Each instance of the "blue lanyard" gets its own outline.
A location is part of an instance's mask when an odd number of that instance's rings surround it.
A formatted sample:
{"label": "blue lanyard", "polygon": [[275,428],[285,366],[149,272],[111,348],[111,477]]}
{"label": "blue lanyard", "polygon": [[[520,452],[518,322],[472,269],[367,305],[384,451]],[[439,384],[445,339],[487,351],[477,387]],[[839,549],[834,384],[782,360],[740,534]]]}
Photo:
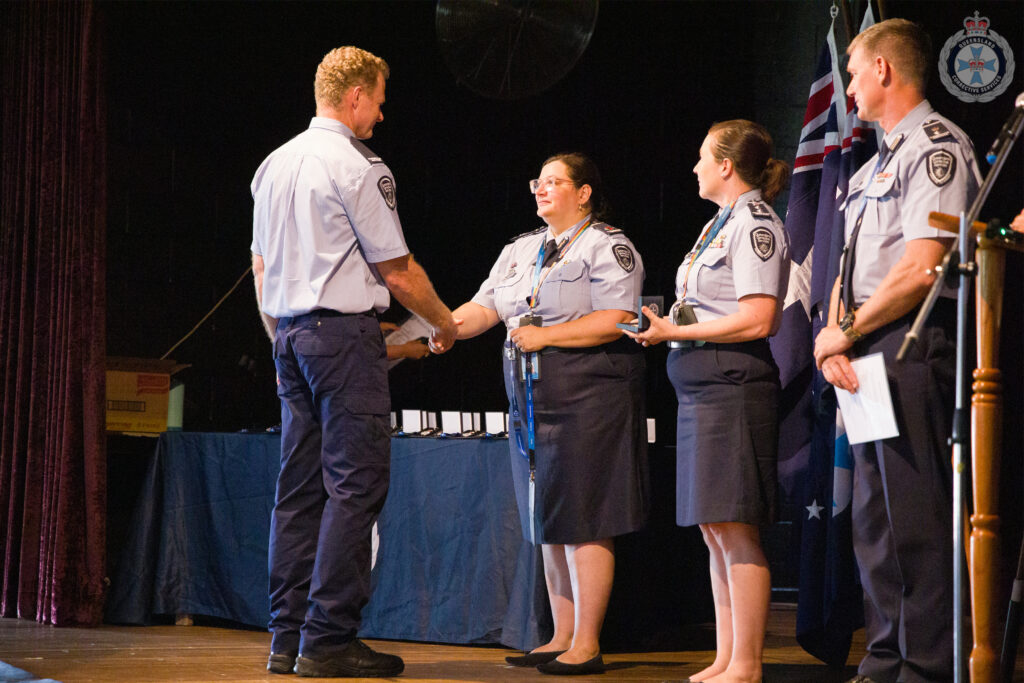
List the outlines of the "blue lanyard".
{"label": "blue lanyard", "polygon": [[684,300],[688,286],[689,273],[691,268],[718,234],[727,221],[736,202],[734,199],[730,204],[721,211],[712,228],[706,232],[699,244],[698,251],[689,262],[683,280],[683,290],[680,296],[680,300]]}
{"label": "blue lanyard", "polygon": [[[534,462],[533,456],[535,449],[535,428],[533,390],[533,365],[532,360],[536,353],[526,353],[525,358],[525,382],[527,430],[527,448],[523,447],[522,438],[517,428],[516,433],[517,445],[524,456],[530,461],[531,477],[533,476]],[[539,291],[546,249],[546,240],[542,240],[535,265],[530,303],[531,311],[536,302],[536,296]],[[560,257],[564,255],[575,241],[592,222],[589,218],[584,219],[565,243],[561,250]],[[513,414],[518,417],[519,410],[515,395],[513,381]],[[517,372],[517,367],[513,367],[513,372]]]}
{"label": "blue lanyard", "polygon": [[535,427],[534,412],[533,389],[533,371],[532,354],[528,354],[526,358],[525,377],[525,384],[527,407],[528,445],[529,452],[528,457],[531,461],[531,472],[533,468],[532,455],[535,450]]}
{"label": "blue lanyard", "polygon": [[[542,240],[535,266],[531,295],[529,299],[529,304],[532,311],[536,303],[537,297],[542,280],[541,275],[545,259],[546,245],[546,240]],[[561,249],[557,260],[561,259],[584,230],[592,224],[588,216],[565,242]]]}
{"label": "blue lanyard", "polygon": [[[527,363],[526,371],[525,388],[527,407],[527,442],[525,446],[519,428],[514,428],[516,442],[521,454],[530,461],[531,473],[534,465],[532,455],[535,450],[535,426],[533,406],[533,398],[532,363]],[[518,371],[518,365],[514,360],[512,370],[513,374],[512,405],[513,416],[516,422],[521,422],[521,416],[518,402],[516,398],[514,374]]]}

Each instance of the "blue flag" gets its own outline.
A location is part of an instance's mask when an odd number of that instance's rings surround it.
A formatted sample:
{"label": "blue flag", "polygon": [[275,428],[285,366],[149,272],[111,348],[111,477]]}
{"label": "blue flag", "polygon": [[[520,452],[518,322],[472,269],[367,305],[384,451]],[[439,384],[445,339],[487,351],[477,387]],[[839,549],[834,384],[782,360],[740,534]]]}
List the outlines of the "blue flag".
{"label": "blue flag", "polygon": [[[771,345],[783,380],[782,422],[780,426],[780,483],[788,500],[799,501],[794,529],[800,540],[797,640],[806,651],[828,664],[840,666],[846,663],[854,631],[863,625],[862,592],[853,555],[850,516],[852,460],[844,430],[837,431],[837,414],[834,392],[813,365],[813,339],[825,324],[829,297],[836,278],[843,244],[843,221],[838,207],[853,172],[876,151],[873,131],[855,116],[852,99],[846,98],[837,56],[833,23],[820,54],[811,88],[794,169],[786,226],[792,246],[793,266],[783,317],[783,326]],[[874,22],[866,14],[864,27]]]}

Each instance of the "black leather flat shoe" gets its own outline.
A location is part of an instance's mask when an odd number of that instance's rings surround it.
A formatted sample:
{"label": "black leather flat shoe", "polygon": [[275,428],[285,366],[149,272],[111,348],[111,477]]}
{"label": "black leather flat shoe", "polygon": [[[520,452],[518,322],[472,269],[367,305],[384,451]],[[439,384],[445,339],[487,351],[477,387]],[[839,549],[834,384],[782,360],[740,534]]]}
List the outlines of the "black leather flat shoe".
{"label": "black leather flat shoe", "polygon": [[546,663],[540,664],[536,667],[539,672],[554,675],[578,675],[601,674],[605,673],[605,668],[601,654],[600,654],[588,661],[577,664],[567,664],[554,659]]}
{"label": "black leather flat shoe", "polygon": [[521,656],[506,656],[506,662],[513,666],[522,667],[536,667],[537,665],[550,662],[566,651],[546,651],[542,652],[528,653]]}

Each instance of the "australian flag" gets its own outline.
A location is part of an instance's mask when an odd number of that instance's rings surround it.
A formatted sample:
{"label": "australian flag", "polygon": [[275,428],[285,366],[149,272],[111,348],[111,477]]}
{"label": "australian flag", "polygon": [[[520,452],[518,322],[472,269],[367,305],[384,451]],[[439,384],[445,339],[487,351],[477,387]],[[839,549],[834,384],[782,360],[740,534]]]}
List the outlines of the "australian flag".
{"label": "australian flag", "polygon": [[[845,196],[850,175],[875,152],[874,132],[854,115],[852,99],[846,98],[838,62],[833,23],[819,57],[796,156],[786,223],[793,262],[781,329],[771,342],[783,385],[781,412],[779,466],[780,483],[788,500],[797,502],[794,529],[800,540],[800,577],[796,638],[805,650],[828,664],[845,665],[854,631],[863,624],[862,595],[852,550],[850,507],[852,487],[852,459],[841,423],[838,427],[834,392],[813,365],[813,339],[825,324],[829,296],[837,274],[843,243],[843,223],[837,196]],[[868,14],[862,29],[874,22]]]}

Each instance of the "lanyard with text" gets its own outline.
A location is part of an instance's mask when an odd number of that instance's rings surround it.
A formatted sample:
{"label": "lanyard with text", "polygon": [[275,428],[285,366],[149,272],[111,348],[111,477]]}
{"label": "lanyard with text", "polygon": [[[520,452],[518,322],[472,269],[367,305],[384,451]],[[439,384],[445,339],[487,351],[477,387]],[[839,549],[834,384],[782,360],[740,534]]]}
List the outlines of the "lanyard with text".
{"label": "lanyard with text", "polygon": [[579,237],[587,227],[591,225],[593,221],[587,219],[574,233],[566,242],[559,251],[555,261],[545,270],[543,266],[545,259],[546,244],[543,241],[539,250],[536,262],[533,280],[533,286],[531,295],[529,299],[529,303],[531,310],[536,306],[538,293],[541,285],[551,271],[555,266],[564,256],[572,245]]}
{"label": "lanyard with text", "polygon": [[683,282],[683,290],[680,296],[680,301],[684,301],[687,289],[690,270],[695,263],[718,234],[728,219],[737,200],[733,200],[729,205],[722,210],[711,228],[706,230],[699,243],[697,252],[690,261],[687,267]]}
{"label": "lanyard with text", "polygon": [[517,445],[522,455],[528,460],[529,472],[529,495],[528,506],[530,522],[530,542],[535,543],[535,430],[533,406],[533,376],[532,354],[524,354],[526,359],[525,385],[527,413],[526,417],[527,425],[527,442],[525,446],[521,433],[521,426],[522,420],[516,395],[515,382],[514,378],[517,371],[518,363],[513,359],[511,370],[513,374],[512,407],[514,422],[512,427]]}

